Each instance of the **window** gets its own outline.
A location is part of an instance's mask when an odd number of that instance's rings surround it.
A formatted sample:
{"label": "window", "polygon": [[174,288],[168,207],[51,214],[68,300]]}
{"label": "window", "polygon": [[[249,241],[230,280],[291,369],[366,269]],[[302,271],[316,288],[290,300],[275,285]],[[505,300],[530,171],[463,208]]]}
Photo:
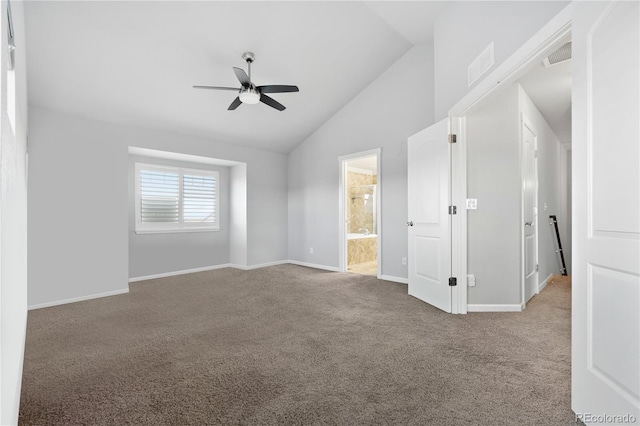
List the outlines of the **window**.
{"label": "window", "polygon": [[135,229],[137,233],[180,232],[206,230],[219,230],[218,205],[218,172],[147,164],[135,163],[135,183],[136,223]]}

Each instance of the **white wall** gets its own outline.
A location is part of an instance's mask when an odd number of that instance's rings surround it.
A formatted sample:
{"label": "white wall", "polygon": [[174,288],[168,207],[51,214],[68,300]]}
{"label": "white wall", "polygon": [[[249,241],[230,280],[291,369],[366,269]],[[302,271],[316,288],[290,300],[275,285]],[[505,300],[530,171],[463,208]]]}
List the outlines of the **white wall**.
{"label": "white wall", "polygon": [[129,159],[128,146],[133,146],[243,162],[247,163],[247,257],[249,265],[285,260],[287,255],[287,155],[187,136],[104,123],[38,108],[30,108],[29,248],[29,305],[33,306],[108,292],[126,291],[128,279],[129,183],[128,177]]}
{"label": "white wall", "polygon": [[7,112],[7,31],[6,26],[7,2],[2,2],[0,12],[1,22],[0,75],[0,113],[1,117],[0,164],[0,325],[0,424],[5,425],[17,424],[22,374],[22,368],[27,317],[27,207],[26,155],[27,111],[26,50],[24,32],[23,3],[19,1],[11,2],[16,46],[15,84],[16,89],[15,104],[16,123],[15,134],[11,129]]}
{"label": "white wall", "polygon": [[[381,181],[382,223],[382,274],[391,276],[407,278],[407,268],[401,264],[401,258],[407,255],[407,137],[433,123],[433,50],[431,45],[415,46],[293,151],[289,158],[289,259],[338,268],[339,262],[338,192],[339,178],[338,156],[382,147],[380,177]],[[314,254],[309,253],[309,247],[314,247]]]}
{"label": "white wall", "polygon": [[478,210],[468,210],[468,274],[476,275],[476,286],[468,288],[468,304],[473,305],[518,305],[522,302],[521,239],[522,226],[521,211],[521,114],[525,115],[534,128],[537,136],[538,166],[538,241],[539,285],[552,273],[560,273],[555,251],[554,231],[549,225],[549,215],[561,216],[560,155],[560,145],[558,139],[521,86],[514,84],[473,110],[467,117],[467,182],[468,198],[478,198]]}
{"label": "white wall", "polygon": [[569,1],[453,1],[436,20],[434,31],[435,121],[446,117],[449,109],[469,91],[467,76],[468,65],[493,41],[495,50],[495,63],[492,69],[499,65],[554,16],[567,5]]}
{"label": "white wall", "polygon": [[[230,208],[229,179],[229,167],[137,156],[130,156],[129,161],[129,274],[130,278],[194,269],[229,263],[230,243],[229,214]],[[135,234],[135,162],[166,165],[170,166],[219,171],[219,178],[217,183],[219,204],[219,217],[220,231]]]}

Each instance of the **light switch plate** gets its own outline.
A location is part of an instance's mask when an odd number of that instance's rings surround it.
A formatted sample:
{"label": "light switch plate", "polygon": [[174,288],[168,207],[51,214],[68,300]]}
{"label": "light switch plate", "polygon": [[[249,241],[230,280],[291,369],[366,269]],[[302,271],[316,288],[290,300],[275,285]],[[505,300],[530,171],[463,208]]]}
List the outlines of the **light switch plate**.
{"label": "light switch plate", "polygon": [[467,210],[476,210],[477,208],[477,199],[467,199],[466,202],[466,206]]}

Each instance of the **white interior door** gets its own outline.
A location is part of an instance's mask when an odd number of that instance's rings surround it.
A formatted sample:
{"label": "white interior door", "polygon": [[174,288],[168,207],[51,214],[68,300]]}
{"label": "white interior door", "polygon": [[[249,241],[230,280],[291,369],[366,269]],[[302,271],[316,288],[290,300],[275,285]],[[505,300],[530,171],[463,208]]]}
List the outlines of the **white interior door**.
{"label": "white interior door", "polygon": [[448,211],[450,196],[450,149],[448,141],[448,118],[408,138],[408,206],[409,218],[408,227],[409,279],[408,290],[409,294],[447,312],[451,312],[452,302],[452,290],[448,283],[451,272],[451,245],[450,218]]}
{"label": "white interior door", "polygon": [[[573,35],[573,216],[572,409],[587,423],[626,424],[640,422],[640,169],[640,85],[640,55],[639,2],[577,2],[572,25]],[[623,416],[635,416],[635,422],[625,421]]]}
{"label": "white interior door", "polygon": [[523,115],[522,120],[523,176],[523,226],[524,230],[523,247],[524,301],[525,303],[538,292],[538,273],[537,269],[538,259],[537,228],[538,224],[537,215],[537,167],[536,152],[537,144],[535,131],[529,121]]}

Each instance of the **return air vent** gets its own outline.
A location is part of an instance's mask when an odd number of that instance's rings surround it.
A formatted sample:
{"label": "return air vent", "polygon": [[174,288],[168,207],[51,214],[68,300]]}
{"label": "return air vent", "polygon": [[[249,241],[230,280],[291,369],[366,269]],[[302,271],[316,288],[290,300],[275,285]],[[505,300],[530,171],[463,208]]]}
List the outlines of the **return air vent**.
{"label": "return air vent", "polygon": [[571,41],[562,46],[543,60],[545,67],[549,67],[550,66],[572,58]]}

